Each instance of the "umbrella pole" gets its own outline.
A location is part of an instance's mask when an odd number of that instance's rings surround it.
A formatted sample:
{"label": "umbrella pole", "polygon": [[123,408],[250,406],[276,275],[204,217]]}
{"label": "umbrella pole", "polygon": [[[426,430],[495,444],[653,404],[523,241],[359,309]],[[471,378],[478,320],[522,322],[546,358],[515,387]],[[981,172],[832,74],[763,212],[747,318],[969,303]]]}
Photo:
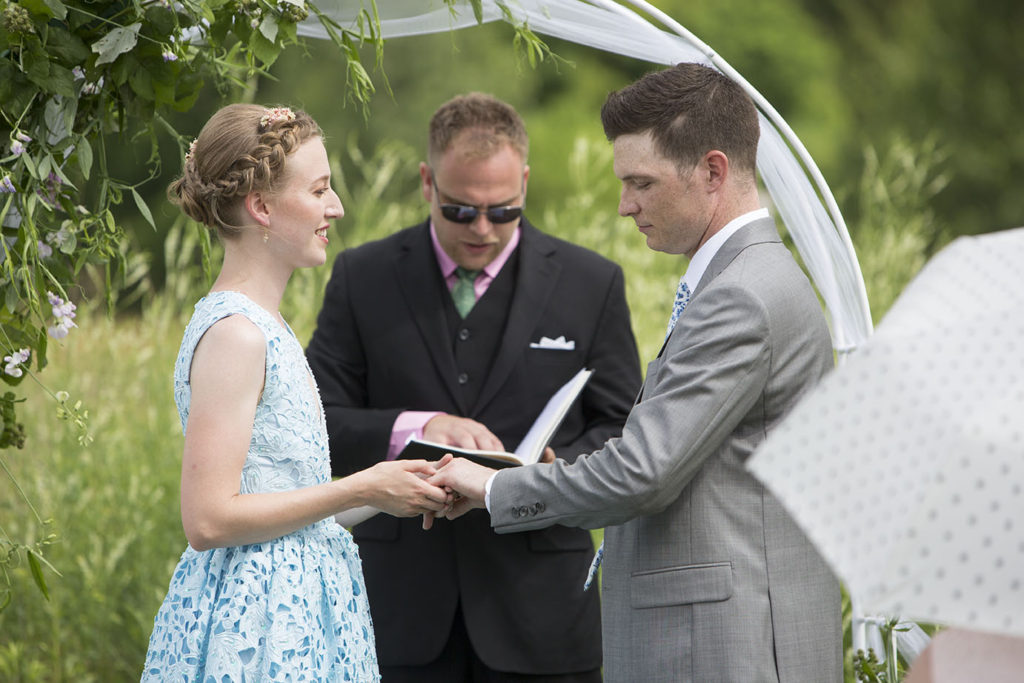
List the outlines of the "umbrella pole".
{"label": "umbrella pole", "polygon": [[859,606],[859,601],[854,598],[852,594],[850,595],[851,615],[851,634],[852,648],[854,653],[860,650],[867,651],[866,642],[866,632],[867,622]]}

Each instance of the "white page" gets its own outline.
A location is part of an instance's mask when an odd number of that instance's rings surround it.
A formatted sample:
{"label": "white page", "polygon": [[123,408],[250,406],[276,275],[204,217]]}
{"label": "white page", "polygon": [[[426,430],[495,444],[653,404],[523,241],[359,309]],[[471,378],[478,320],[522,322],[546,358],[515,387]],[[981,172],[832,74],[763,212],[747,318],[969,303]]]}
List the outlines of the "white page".
{"label": "white page", "polygon": [[543,450],[553,436],[554,432],[562,422],[566,413],[591,375],[593,371],[583,368],[551,397],[545,407],[515,451],[515,455],[525,464],[531,464],[539,461]]}

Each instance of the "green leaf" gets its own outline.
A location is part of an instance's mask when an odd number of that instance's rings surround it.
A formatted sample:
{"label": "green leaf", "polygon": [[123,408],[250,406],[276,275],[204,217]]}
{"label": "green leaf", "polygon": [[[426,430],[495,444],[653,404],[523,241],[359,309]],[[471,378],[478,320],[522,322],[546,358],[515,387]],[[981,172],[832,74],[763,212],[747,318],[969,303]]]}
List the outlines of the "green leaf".
{"label": "green leaf", "polygon": [[276,41],[278,30],[278,20],[276,16],[268,13],[264,17],[259,27],[259,31],[266,39],[272,43]]}
{"label": "green leaf", "polygon": [[268,40],[260,32],[253,32],[252,37],[249,43],[249,48],[252,53],[264,66],[269,67],[277,58],[280,52],[280,47]]}
{"label": "green leaf", "polygon": [[96,65],[111,63],[119,56],[131,50],[137,43],[141,22],[137,22],[127,27],[121,27],[113,29],[91,46],[92,51],[99,55],[96,61]]}
{"label": "green leaf", "polygon": [[[51,18],[56,16],[53,9],[48,2],[41,0],[21,0],[17,3],[31,13],[37,15],[42,15]],[[65,16],[57,17],[63,19]]]}
{"label": "green leaf", "polygon": [[158,79],[153,79],[154,100],[161,105],[173,103],[175,96],[175,83],[172,81],[166,81]]}
{"label": "green leaf", "polygon": [[297,36],[297,24],[290,22],[279,23],[279,32],[278,36],[279,40],[282,45],[296,42]]}
{"label": "green leaf", "polygon": [[61,141],[70,135],[74,119],[74,115],[77,110],[77,100],[74,96],[63,98],[48,98],[44,111],[44,118],[51,144]]}
{"label": "green leaf", "polygon": [[156,228],[150,209],[144,200],[134,187],[131,188],[132,195],[140,212],[155,232]]}
{"label": "green leaf", "polygon": [[21,157],[30,175],[37,179],[40,179],[35,161],[33,157],[30,154],[26,153]]}
{"label": "green leaf", "polygon": [[77,238],[74,232],[70,232],[59,248],[59,252],[69,255],[73,254],[77,247]]}
{"label": "green leaf", "polygon": [[21,111],[28,107],[37,95],[36,89],[30,86],[27,77],[13,64],[9,58],[2,58],[0,62],[0,102],[2,102],[3,110],[7,112]]}
{"label": "green leaf", "polygon": [[46,154],[40,161],[38,168],[38,177],[41,179],[46,179],[52,171],[52,157]]}
{"label": "green leaf", "polygon": [[49,76],[50,70],[50,60],[49,56],[39,41],[35,36],[29,36],[26,40],[26,49],[22,49],[22,59],[24,72],[31,81],[41,86]]}
{"label": "green leaf", "polygon": [[129,74],[128,81],[133,91],[140,97],[151,100],[155,99],[152,76],[149,71],[143,68],[135,68]]}
{"label": "green leaf", "polygon": [[27,549],[27,554],[30,568],[33,579],[45,598],[49,601],[49,594],[48,590],[39,560],[33,551]]}
{"label": "green leaf", "polygon": [[68,31],[61,25],[54,23],[48,27],[47,52],[54,56],[65,65],[78,65],[84,62],[89,57],[91,53],[87,45],[76,35]]}
{"label": "green leaf", "polygon": [[84,178],[88,180],[90,176],[91,168],[93,161],[93,155],[90,143],[87,138],[82,137],[78,143],[76,149],[78,156],[78,162]]}
{"label": "green leaf", "polygon": [[176,32],[175,14],[169,9],[158,4],[153,4],[146,9],[145,14],[145,18],[152,32],[150,35],[170,35]]}
{"label": "green leaf", "polygon": [[14,286],[5,286],[5,305],[9,313],[14,313],[19,301],[19,295],[18,288]]}
{"label": "green leaf", "polygon": [[58,0],[43,0],[44,4],[52,11],[52,16],[59,20],[63,20],[66,18],[67,10],[64,4]]}

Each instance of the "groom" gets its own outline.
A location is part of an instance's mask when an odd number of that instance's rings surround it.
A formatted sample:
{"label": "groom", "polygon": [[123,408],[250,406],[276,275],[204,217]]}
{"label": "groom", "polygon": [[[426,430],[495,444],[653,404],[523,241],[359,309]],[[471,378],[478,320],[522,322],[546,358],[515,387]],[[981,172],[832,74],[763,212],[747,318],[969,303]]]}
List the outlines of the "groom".
{"label": "groom", "polygon": [[620,437],[576,460],[494,471],[457,458],[431,479],[464,495],[449,516],[486,505],[498,533],[517,532],[556,524],[605,529],[602,604],[605,680],[612,683],[705,681],[826,683],[842,681],[840,599],[837,580],[781,505],[744,467],[747,458],[795,403],[833,366],[829,333],[811,285],[781,241],[767,210],[759,207],[755,165],[759,128],[754,104],[738,85],[710,67],[681,64],[649,75],[609,97],[601,112],[606,135],[614,144],[614,170],[622,185],[619,214],[632,217],[652,250],[685,255],[691,260],[681,279],[664,346],[647,370],[645,384]]}

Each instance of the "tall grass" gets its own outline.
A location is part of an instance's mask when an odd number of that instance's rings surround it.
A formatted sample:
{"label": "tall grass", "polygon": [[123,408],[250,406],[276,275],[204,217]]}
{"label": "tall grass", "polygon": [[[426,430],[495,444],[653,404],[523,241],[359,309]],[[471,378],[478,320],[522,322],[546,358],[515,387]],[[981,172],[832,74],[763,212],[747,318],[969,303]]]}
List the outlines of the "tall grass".
{"label": "tall grass", "polygon": [[[194,228],[180,222],[166,235],[167,280],[159,293],[148,281],[145,259],[133,258],[129,280],[131,296],[141,302],[141,314],[114,318],[86,303],[80,308],[79,327],[62,343],[54,343],[43,379],[52,390],[66,390],[88,410],[92,444],[81,446],[78,432],[55,418],[55,403],[29,381],[22,385],[27,401],[20,410],[30,438],[25,449],[3,454],[20,483],[43,517],[52,516],[60,538],[46,553],[62,576],[47,575],[51,599],[41,598],[26,567],[13,568],[14,602],[0,614],[0,681],[109,682],[138,680],[154,616],[166,590],[173,567],[185,545],[179,513],[181,430],[173,400],[171,374],[182,332],[194,303],[210,285],[200,266],[202,247]],[[580,139],[566,165],[574,190],[561,206],[533,219],[540,228],[593,249],[624,265],[634,328],[644,365],[657,353],[683,259],[649,251],[631,221],[615,216],[618,191],[607,143]],[[358,177],[341,178],[338,163],[333,166],[347,214],[332,233],[329,263],[340,249],[379,237],[422,219],[426,214],[416,178],[417,152],[400,145],[388,145],[364,159],[353,143],[346,153],[357,160]],[[878,222],[857,233],[872,239],[861,251],[899,265],[898,273],[867,266],[869,288],[888,293],[899,291],[924,258],[925,224],[909,224],[880,192],[870,198]],[[324,267],[295,273],[281,310],[304,344],[310,338],[330,268]],[[0,521],[11,536],[31,541],[45,531],[32,521],[7,480],[0,478]],[[532,169],[535,183],[559,169]],[[878,176],[869,187],[892,187],[886,178]],[[877,166],[899,175],[899,163]],[[914,198],[900,198],[903,213]],[[212,261],[218,263],[218,247],[214,243]]]}

